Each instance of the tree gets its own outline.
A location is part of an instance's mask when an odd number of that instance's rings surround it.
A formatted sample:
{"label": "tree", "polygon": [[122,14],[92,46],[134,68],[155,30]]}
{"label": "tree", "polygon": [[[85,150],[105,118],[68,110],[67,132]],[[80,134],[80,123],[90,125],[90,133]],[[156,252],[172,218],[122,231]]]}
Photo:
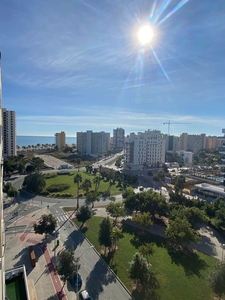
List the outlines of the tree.
{"label": "tree", "polygon": [[121,229],[116,226],[115,225],[112,229],[111,235],[112,241],[113,247],[114,245],[114,250],[116,250],[117,245],[117,241],[123,237],[123,233]]}
{"label": "tree", "polygon": [[82,159],[78,158],[77,157],[76,162],[78,166],[78,171],[79,173],[80,162],[81,164],[81,160]]}
{"label": "tree", "polygon": [[78,221],[81,222],[82,222],[82,227],[84,224],[84,223],[92,217],[92,212],[90,208],[86,205],[85,206],[81,206],[76,216]]}
{"label": "tree", "polygon": [[86,194],[86,198],[87,196],[89,191],[92,185],[92,183],[90,179],[85,179],[82,184],[82,189],[85,190]]}
{"label": "tree", "polygon": [[98,192],[94,191],[91,191],[91,193],[90,191],[86,197],[87,203],[92,203],[92,208],[94,208],[94,202],[96,201],[100,201],[100,197]]}
{"label": "tree", "polygon": [[44,215],[42,215],[39,221],[33,225],[34,231],[37,234],[44,234],[45,232],[45,235],[50,234],[52,234],[55,230],[57,225],[57,221],[55,217],[51,214],[46,215],[45,213]]}
{"label": "tree", "polygon": [[115,203],[111,202],[108,206],[107,204],[106,210],[108,214],[109,213],[110,216],[114,218],[115,218],[115,223],[117,222],[117,218],[121,216],[124,216],[126,212],[125,213],[125,209],[124,206],[120,203]]}
{"label": "tree", "polygon": [[80,184],[81,184],[83,179],[82,180],[82,175],[80,174],[76,174],[74,177],[74,183],[78,184],[77,185],[77,210],[79,207],[79,198]]}
{"label": "tree", "polygon": [[46,184],[45,178],[43,174],[38,171],[36,171],[36,172],[25,177],[23,185],[30,191],[36,193],[40,193],[44,188]]}
{"label": "tree", "polygon": [[137,215],[137,216],[132,219],[134,223],[135,223],[143,227],[148,228],[152,226],[153,224],[152,217],[150,213],[149,212],[148,212],[141,213]]}
{"label": "tree", "polygon": [[8,191],[7,195],[10,197],[14,197],[14,198],[18,197],[20,193],[18,189],[14,187],[11,187]]}
{"label": "tree", "polygon": [[95,186],[95,191],[96,193],[100,185],[100,181],[101,181],[99,176],[95,176],[95,179],[94,177],[93,182]]}
{"label": "tree", "polygon": [[182,174],[180,177],[179,175],[176,179],[175,184],[174,186],[175,190],[176,193],[180,193],[181,197],[182,195],[182,193],[186,179]]}
{"label": "tree", "polygon": [[152,243],[146,243],[139,247],[139,249],[138,249],[141,255],[143,255],[145,258],[146,256],[146,258],[149,264],[149,256],[152,255],[153,255],[153,254],[156,250],[155,245]]}
{"label": "tree", "polygon": [[214,267],[212,271],[209,275],[207,279],[207,281],[208,285],[212,288],[216,295],[221,299],[221,298],[224,293],[225,296],[225,262],[223,261],[218,263],[214,266]]}
{"label": "tree", "polygon": [[112,245],[112,225],[110,220],[108,216],[107,218],[104,218],[100,224],[100,228],[98,234],[98,240],[100,244],[105,246],[105,254],[106,252],[106,248],[110,248]]}
{"label": "tree", "polygon": [[148,281],[150,276],[150,272],[147,261],[143,256],[138,253],[136,253],[133,258],[128,269],[129,277],[136,282],[136,288],[139,283],[141,286],[145,285]]}
{"label": "tree", "polygon": [[66,249],[61,251],[58,257],[58,263],[56,269],[56,270],[64,284],[68,280],[73,277],[73,272],[76,268],[76,265],[74,261],[74,251],[73,249],[69,249],[69,250]]}
{"label": "tree", "polygon": [[199,237],[195,234],[195,232],[192,228],[190,223],[188,222],[186,218],[180,219],[182,218],[177,217],[174,221],[172,220],[170,220],[169,225],[165,232],[168,237],[173,241],[178,244],[182,245],[185,243],[194,242],[198,241]]}

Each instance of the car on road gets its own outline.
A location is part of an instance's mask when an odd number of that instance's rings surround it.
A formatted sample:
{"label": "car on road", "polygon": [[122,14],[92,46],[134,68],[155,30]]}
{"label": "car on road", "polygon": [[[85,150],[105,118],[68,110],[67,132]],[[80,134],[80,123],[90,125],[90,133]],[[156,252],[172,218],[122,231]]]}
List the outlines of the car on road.
{"label": "car on road", "polygon": [[73,276],[70,280],[70,283],[73,288],[75,288],[75,291],[79,290],[81,288],[82,284],[82,279],[80,274],[75,271],[73,271]]}
{"label": "car on road", "polygon": [[92,299],[87,291],[88,290],[83,290],[81,291],[80,291],[79,295],[79,299],[82,300],[92,300]]}

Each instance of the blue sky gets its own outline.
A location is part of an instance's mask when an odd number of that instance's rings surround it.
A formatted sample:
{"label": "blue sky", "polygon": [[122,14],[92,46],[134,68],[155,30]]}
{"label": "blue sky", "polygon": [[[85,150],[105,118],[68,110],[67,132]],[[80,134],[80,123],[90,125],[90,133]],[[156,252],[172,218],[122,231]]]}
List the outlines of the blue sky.
{"label": "blue sky", "polygon": [[[225,0],[219,0],[135,0],[37,0],[0,0],[0,48],[2,59],[3,107],[17,112],[17,135],[51,135],[64,130],[68,136],[75,136],[77,131],[93,130],[110,132],[117,127],[123,127],[126,133],[157,129],[167,134],[168,127],[165,122],[190,124],[170,124],[170,134],[178,135],[183,132],[195,134],[220,135],[224,125],[225,105]],[[136,35],[140,27],[149,23],[155,33],[151,45],[141,46]]]}

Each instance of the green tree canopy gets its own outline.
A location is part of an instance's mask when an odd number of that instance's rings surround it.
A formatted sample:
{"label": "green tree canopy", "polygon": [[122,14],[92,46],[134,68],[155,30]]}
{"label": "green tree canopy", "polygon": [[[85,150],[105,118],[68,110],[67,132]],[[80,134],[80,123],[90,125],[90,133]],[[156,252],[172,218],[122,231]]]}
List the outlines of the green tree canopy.
{"label": "green tree canopy", "polygon": [[135,217],[131,220],[135,223],[143,227],[148,228],[152,226],[153,224],[152,217],[150,213],[148,212],[143,212],[145,213],[140,213]]}
{"label": "green tree canopy", "polygon": [[212,271],[209,275],[207,279],[207,281],[208,285],[212,288],[216,295],[221,299],[222,296],[225,295],[225,262],[223,261],[224,262],[219,262],[219,263],[215,265]]}
{"label": "green tree canopy", "polygon": [[170,220],[169,225],[165,232],[168,237],[173,241],[178,244],[182,245],[185,243],[194,242],[198,241],[199,237],[197,236],[195,232],[192,228],[190,223],[188,222],[186,218],[183,219],[178,217],[174,219],[176,220]]}
{"label": "green tree canopy", "polygon": [[92,217],[92,212],[90,208],[86,205],[85,206],[81,206],[76,216],[78,221],[83,223],[83,224]]}
{"label": "green tree canopy", "polygon": [[117,222],[117,218],[120,217],[124,216],[126,212],[124,207],[123,204],[119,203],[115,203],[111,202],[111,203],[107,205],[106,209],[107,213],[109,213],[110,216],[114,218],[115,218],[115,222]]}
{"label": "green tree canopy", "polygon": [[46,214],[42,215],[39,221],[33,225],[34,231],[37,234],[52,234],[55,230],[57,225],[57,221],[55,217],[51,214]]}
{"label": "green tree canopy", "polygon": [[112,225],[110,220],[108,216],[107,218],[104,218],[100,224],[100,228],[98,234],[98,240],[100,244],[105,246],[105,250],[106,252],[106,248],[110,248],[112,245]]}
{"label": "green tree canopy", "polygon": [[130,278],[135,281],[136,285],[140,284],[141,286],[145,285],[148,281],[150,276],[150,271],[149,269],[147,260],[141,255],[138,253],[136,253],[133,258],[131,262],[129,267],[128,272]]}
{"label": "green tree canopy", "polygon": [[73,272],[76,268],[76,265],[74,261],[74,251],[73,249],[69,249],[69,250],[66,249],[61,251],[58,257],[58,260],[56,270],[64,284],[68,280],[73,277]]}
{"label": "green tree canopy", "polygon": [[32,174],[29,174],[29,175],[25,177],[23,185],[30,191],[36,193],[40,193],[44,188],[46,184],[45,178],[43,174],[38,171],[37,171]]}

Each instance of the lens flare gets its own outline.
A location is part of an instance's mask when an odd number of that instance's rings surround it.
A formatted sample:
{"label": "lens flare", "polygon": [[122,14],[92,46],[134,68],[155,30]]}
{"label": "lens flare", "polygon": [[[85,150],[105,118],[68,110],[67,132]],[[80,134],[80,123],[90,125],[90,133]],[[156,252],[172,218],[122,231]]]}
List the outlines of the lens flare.
{"label": "lens flare", "polygon": [[144,25],[146,26],[142,26],[138,32],[138,37],[139,41],[142,45],[146,45],[146,44],[150,43],[150,42],[152,39],[154,35],[153,32],[152,28],[148,25]]}

